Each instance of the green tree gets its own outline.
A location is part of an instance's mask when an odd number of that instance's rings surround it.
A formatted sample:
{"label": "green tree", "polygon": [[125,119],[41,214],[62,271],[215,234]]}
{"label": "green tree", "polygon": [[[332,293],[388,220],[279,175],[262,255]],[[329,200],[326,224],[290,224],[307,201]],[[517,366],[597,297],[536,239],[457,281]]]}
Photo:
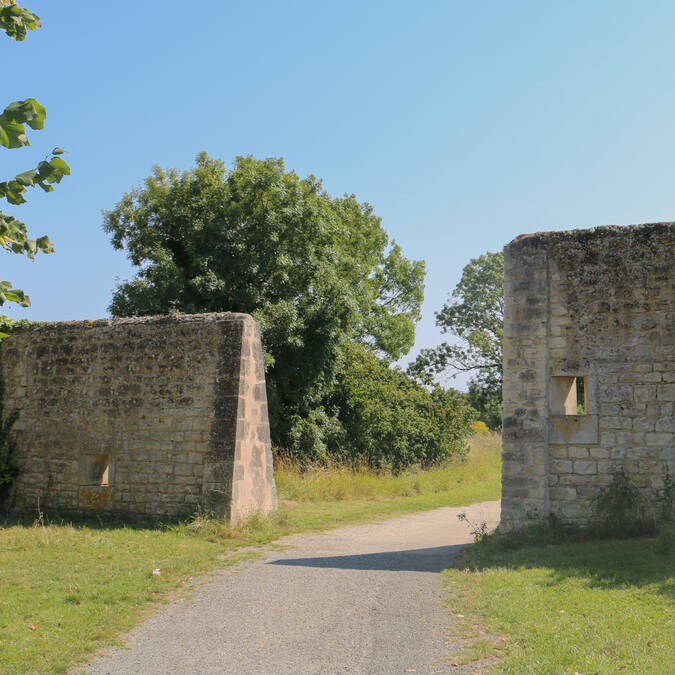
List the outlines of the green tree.
{"label": "green tree", "polygon": [[117,316],[226,311],[251,313],[260,321],[266,358],[271,427],[275,445],[307,455],[321,454],[339,426],[334,411],[325,406],[344,362],[345,347],[352,339],[385,359],[396,360],[411,348],[423,296],[424,262],[407,260],[387,235],[371,207],[350,196],[331,198],[313,175],[301,180],[294,172],[286,172],[282,159],[237,158],[233,169],[228,171],[222,162],[202,153],[191,171],[155,169],[142,186],[125,195],[113,210],[104,212],[104,228],[116,249],[125,249],[138,271],[137,277],[118,286],[109,309]]}
{"label": "green tree", "polygon": [[[46,192],[53,191],[53,183],[59,183],[64,176],[71,173],[66,162],[60,156],[64,151],[57,147],[34,169],[30,169],[0,183],[0,197],[15,205],[26,203],[25,195],[29,187],[39,187]],[[0,115],[0,145],[10,149],[21,148],[30,145],[26,132],[26,125],[34,130],[43,129],[46,111],[34,98],[10,103]],[[0,244],[5,250],[17,254],[25,254],[32,260],[37,252],[52,253],[54,248],[47,235],[34,239],[29,238],[26,225],[12,216],[0,212]],[[0,29],[15,41],[24,41],[28,31],[38,29],[41,25],[39,17],[26,9],[17,6],[13,0],[1,0],[0,5]],[[8,301],[17,303],[23,306],[30,306],[30,300],[23,290],[13,288],[9,281],[0,279],[0,306]]]}
{"label": "green tree", "polygon": [[444,342],[434,348],[424,349],[409,369],[409,373],[427,384],[434,382],[436,377],[444,373],[454,376],[460,372],[473,373],[469,385],[469,400],[479,413],[481,419],[492,428],[498,427],[501,423],[502,359],[504,313],[503,297],[504,277],[504,261],[502,252],[487,253],[473,260],[464,268],[461,279],[448,301],[436,315],[436,323],[442,330],[458,339],[454,342]]}

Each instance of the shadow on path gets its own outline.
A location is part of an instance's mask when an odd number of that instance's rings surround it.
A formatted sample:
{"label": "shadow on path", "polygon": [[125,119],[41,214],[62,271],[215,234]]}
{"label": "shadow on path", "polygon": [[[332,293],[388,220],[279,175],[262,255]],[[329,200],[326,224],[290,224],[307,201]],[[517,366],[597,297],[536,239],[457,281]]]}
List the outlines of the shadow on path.
{"label": "shadow on path", "polygon": [[386,552],[340,556],[317,557],[273,560],[266,563],[272,565],[299,566],[322,568],[330,568],[360,570],[405,571],[439,573],[448,567],[450,562],[463,545],[449,545],[438,547]]}

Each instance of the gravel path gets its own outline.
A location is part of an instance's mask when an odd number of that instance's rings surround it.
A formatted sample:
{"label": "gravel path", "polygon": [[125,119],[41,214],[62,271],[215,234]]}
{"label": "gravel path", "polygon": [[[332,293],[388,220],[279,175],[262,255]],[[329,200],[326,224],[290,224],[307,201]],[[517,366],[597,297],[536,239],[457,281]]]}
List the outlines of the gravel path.
{"label": "gravel path", "polygon": [[336,674],[445,673],[454,671],[448,658],[454,646],[448,635],[451,618],[440,602],[439,576],[461,545],[471,541],[466,525],[455,516],[464,510],[475,521],[485,520],[493,527],[499,520],[499,502],[486,502],[463,508],[443,508],[368,525],[337,529],[323,534],[293,536],[276,542],[289,548],[266,548],[262,558],[217,572],[211,581],[197,587],[190,598],[162,607],[157,614],[127,636],[127,648],[115,648],[86,667],[88,673],[137,673]]}

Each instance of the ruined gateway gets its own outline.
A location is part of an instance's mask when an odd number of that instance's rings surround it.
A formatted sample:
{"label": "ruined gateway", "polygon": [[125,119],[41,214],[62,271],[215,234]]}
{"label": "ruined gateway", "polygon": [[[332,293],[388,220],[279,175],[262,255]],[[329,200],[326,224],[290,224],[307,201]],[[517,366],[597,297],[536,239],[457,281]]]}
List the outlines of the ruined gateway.
{"label": "ruined gateway", "polygon": [[246,314],[221,313],[52,323],[18,329],[2,342],[1,368],[5,385],[4,412],[21,411],[16,424],[20,470],[8,502],[16,510],[34,510],[37,506],[62,512],[97,513],[134,518],[184,516],[200,506],[234,522],[256,511],[270,512],[276,504],[261,344],[257,323]]}
{"label": "ruined gateway", "polygon": [[659,493],[666,471],[675,476],[675,331],[674,294],[675,226],[672,222],[634,226],[521,235],[505,247],[505,282],[502,527],[508,529],[553,514],[568,522],[587,524],[592,517],[592,500],[611,480],[613,472],[622,467],[652,504]]}

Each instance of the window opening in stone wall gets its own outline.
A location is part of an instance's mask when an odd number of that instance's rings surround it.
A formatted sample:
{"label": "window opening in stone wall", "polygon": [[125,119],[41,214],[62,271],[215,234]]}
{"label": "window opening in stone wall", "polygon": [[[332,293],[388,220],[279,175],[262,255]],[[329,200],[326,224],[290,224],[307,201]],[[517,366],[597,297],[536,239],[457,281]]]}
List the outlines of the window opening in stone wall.
{"label": "window opening in stone wall", "polygon": [[577,415],[586,415],[585,386],[585,382],[586,378],[582,377],[575,377],[576,385],[577,407]]}
{"label": "window opening in stone wall", "polygon": [[110,466],[108,454],[89,454],[84,457],[85,462],[84,471],[84,485],[100,485],[105,486],[109,485],[109,472]]}
{"label": "window opening in stone wall", "polygon": [[587,384],[587,377],[581,376],[556,376],[552,377],[551,397],[551,413],[554,415],[586,415],[588,410],[587,393],[588,389]]}

